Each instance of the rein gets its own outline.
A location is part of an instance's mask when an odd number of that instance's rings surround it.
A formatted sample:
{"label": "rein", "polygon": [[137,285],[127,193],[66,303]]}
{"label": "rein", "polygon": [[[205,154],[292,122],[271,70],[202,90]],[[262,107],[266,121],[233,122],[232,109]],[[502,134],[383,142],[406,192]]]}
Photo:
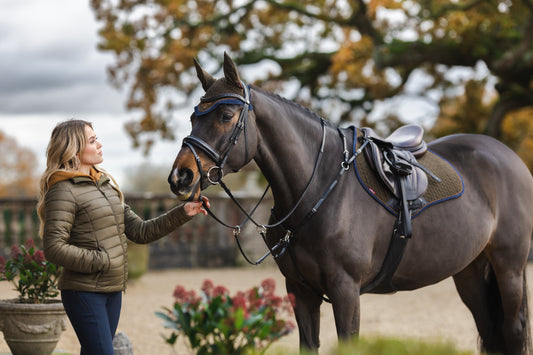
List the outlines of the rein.
{"label": "rein", "polygon": [[[321,118],[321,123],[323,132],[322,136],[321,145],[314,166],[312,175],[300,197],[293,207],[283,218],[272,224],[261,224],[255,221],[252,216],[266,195],[271,185],[268,185],[258,202],[249,214],[234,196],[229,188],[225,184],[222,179],[212,183],[220,185],[226,193],[239,209],[247,218],[242,223],[236,226],[229,225],[216,216],[204,203],[204,207],[210,216],[214,218],[217,222],[228,228],[233,229],[233,234],[242,255],[249,264],[256,265],[260,264],[268,255],[272,255],[275,259],[284,254],[293,232],[287,231],[285,237],[281,239],[274,247],[270,248],[266,242],[266,232],[268,228],[273,228],[279,226],[289,218],[294,213],[301,203],[309,190],[311,185],[315,178],[323,155],[326,137],[326,128],[325,121]],[[257,228],[257,232],[261,235],[265,243],[270,250],[255,262],[249,259],[242,248],[239,238],[241,230],[248,221],[252,222]],[[189,146],[195,158],[197,164],[201,164],[198,156],[194,149]],[[283,248],[278,254],[274,252],[281,247]],[[313,209],[315,213],[317,209]]]}

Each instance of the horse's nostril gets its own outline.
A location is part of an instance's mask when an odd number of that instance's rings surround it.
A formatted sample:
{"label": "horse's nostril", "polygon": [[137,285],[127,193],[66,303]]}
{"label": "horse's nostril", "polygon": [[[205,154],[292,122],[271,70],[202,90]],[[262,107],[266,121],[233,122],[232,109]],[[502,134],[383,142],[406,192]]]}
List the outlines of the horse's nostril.
{"label": "horse's nostril", "polygon": [[183,168],[185,169],[181,169],[178,173],[178,183],[184,186],[188,186],[192,183],[194,175],[191,169],[187,168]]}

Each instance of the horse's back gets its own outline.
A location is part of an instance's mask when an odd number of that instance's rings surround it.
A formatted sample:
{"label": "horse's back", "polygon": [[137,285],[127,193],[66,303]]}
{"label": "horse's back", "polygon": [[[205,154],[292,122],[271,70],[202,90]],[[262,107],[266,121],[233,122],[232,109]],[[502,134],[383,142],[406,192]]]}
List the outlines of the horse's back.
{"label": "horse's back", "polygon": [[504,144],[493,138],[485,135],[471,134],[457,134],[440,138],[430,143],[428,146],[431,150],[447,160],[454,166],[463,177],[467,179],[473,177],[479,178],[478,182],[489,181],[496,187],[511,183],[514,184],[519,183],[519,186],[525,189],[525,192],[531,192],[529,196],[533,201],[533,179],[529,170],[525,164],[517,154]]}
{"label": "horse's back", "polygon": [[504,144],[489,136],[469,134],[459,134],[441,138],[429,144],[430,149],[450,162],[461,175],[465,186],[463,201],[477,201],[472,206],[471,215],[475,217],[481,202],[490,210],[490,218],[494,223],[494,227],[492,241],[495,242],[498,238],[510,241],[512,233],[516,239],[520,239],[520,245],[525,247],[530,241],[533,228],[533,179],[529,170],[519,156]]}

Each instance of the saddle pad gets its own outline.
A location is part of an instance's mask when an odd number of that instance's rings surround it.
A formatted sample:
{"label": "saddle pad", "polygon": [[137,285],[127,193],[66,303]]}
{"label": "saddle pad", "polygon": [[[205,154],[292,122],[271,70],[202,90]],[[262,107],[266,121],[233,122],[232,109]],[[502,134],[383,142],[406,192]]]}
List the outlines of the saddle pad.
{"label": "saddle pad", "polygon": [[[429,150],[421,157],[417,159],[418,162],[442,180],[440,183],[428,176],[428,187],[423,196],[426,202],[424,206],[413,212],[412,218],[414,218],[424,210],[436,204],[452,199],[460,197],[464,191],[464,185],[461,177],[454,167],[446,160],[435,153]],[[392,193],[378,177],[369,164],[366,159],[365,154],[359,154],[356,159],[354,166],[356,175],[359,181],[367,192],[379,203],[391,213],[397,217],[398,212],[394,203],[395,197]],[[356,138],[357,148],[361,145]],[[354,153],[356,148],[354,144]]]}

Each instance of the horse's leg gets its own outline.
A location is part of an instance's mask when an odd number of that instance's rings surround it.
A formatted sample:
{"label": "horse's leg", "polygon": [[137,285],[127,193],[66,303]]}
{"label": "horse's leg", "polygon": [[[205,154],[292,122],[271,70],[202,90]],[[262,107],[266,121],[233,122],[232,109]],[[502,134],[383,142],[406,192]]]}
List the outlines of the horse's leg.
{"label": "horse's leg", "polygon": [[498,289],[493,271],[488,259],[484,253],[459,273],[453,276],[456,288],[462,300],[472,313],[479,333],[482,352],[497,353],[502,353],[504,350],[503,337],[500,331],[497,330],[498,324],[501,324],[502,314],[500,306],[493,306],[500,301],[494,297],[494,288]]}
{"label": "horse's leg", "polygon": [[337,333],[339,340],[349,340],[355,335],[359,335],[360,321],[360,291],[352,278],[347,274],[343,274],[344,278],[337,279],[328,290],[328,294],[332,303],[333,310]]}
{"label": "horse's leg", "polygon": [[505,341],[506,354],[522,354],[529,355],[530,346],[531,348],[529,317],[527,303],[527,292],[525,272],[525,261],[519,265],[515,265],[515,259],[520,260],[518,256],[512,255],[492,253],[488,252],[497,279],[499,292],[501,300],[501,308],[503,311],[503,319],[502,330]]}
{"label": "horse's leg", "polygon": [[509,266],[511,258],[504,262],[497,257],[493,258],[490,262],[486,255],[482,254],[461,272],[453,277],[458,291],[463,301],[472,312],[478,329],[481,341],[481,350],[490,353],[515,354],[529,354],[530,344],[529,319],[527,303],[527,288],[525,282],[525,270],[514,270]]}
{"label": "horse's leg", "polygon": [[287,292],[293,294],[295,298],[295,306],[294,311],[299,333],[300,348],[304,348],[318,353],[320,325],[320,306],[322,302],[322,299],[307,287],[299,283],[291,282],[286,279],[286,284]]}

